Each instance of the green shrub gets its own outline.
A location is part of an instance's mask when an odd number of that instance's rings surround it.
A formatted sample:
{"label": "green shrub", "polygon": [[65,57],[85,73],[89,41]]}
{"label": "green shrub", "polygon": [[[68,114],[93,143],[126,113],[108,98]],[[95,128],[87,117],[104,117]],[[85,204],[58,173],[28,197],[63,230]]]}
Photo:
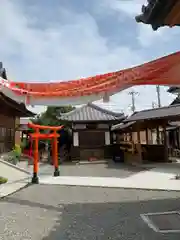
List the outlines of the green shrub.
{"label": "green shrub", "polygon": [[21,146],[17,144],[15,144],[15,146],[9,154],[8,162],[12,163],[12,164],[16,165],[20,159],[22,153]]}
{"label": "green shrub", "polygon": [[9,180],[7,178],[1,177],[0,178],[0,184],[3,184],[7,182]]}
{"label": "green shrub", "polygon": [[13,149],[14,156],[18,158],[20,157],[22,152],[21,147],[20,145],[16,144],[15,143],[15,147]]}

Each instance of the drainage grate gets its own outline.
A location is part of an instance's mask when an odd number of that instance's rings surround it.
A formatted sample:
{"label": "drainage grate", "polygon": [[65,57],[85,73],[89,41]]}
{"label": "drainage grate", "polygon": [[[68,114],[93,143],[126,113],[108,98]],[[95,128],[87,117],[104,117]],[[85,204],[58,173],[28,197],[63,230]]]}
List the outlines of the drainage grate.
{"label": "drainage grate", "polygon": [[156,232],[165,233],[175,233],[180,232],[180,212],[176,212],[178,211],[174,212],[170,212],[154,213],[140,214],[141,218],[146,222],[148,226]]}

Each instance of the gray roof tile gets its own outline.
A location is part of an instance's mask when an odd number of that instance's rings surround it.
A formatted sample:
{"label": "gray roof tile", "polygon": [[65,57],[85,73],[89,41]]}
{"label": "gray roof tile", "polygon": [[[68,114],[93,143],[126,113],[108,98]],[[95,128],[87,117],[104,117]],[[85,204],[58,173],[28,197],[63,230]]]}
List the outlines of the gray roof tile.
{"label": "gray roof tile", "polygon": [[109,121],[124,120],[125,117],[123,113],[117,113],[104,109],[100,108],[100,107],[95,105],[91,103],[88,104],[80,108],[76,108],[76,109],[68,113],[64,114],[59,117],[60,120],[63,120],[71,122],[78,122],[87,121],[85,122],[92,121]]}
{"label": "gray roof tile", "polygon": [[180,104],[180,98],[178,97],[176,97],[172,102],[170,105],[175,105]]}
{"label": "gray roof tile", "polygon": [[179,92],[180,91],[180,87],[178,86],[171,86],[173,87],[168,87],[170,88],[166,91],[173,94]]}
{"label": "gray roof tile", "polygon": [[133,125],[137,122],[134,121],[132,122],[122,123],[114,125],[111,127],[111,131],[122,130],[124,130],[130,127],[132,127],[132,125]]}
{"label": "gray roof tile", "polygon": [[180,119],[180,104],[176,105],[170,105],[172,106],[158,108],[145,110],[138,112],[135,113],[128,118],[124,120],[124,122],[128,122],[144,120],[161,119],[166,119],[164,118],[171,120],[175,117],[179,117]]}
{"label": "gray roof tile", "polygon": [[[22,116],[34,116],[37,115],[27,109],[25,105],[26,104],[16,102],[16,101],[10,98],[5,95],[0,91],[0,97],[3,101],[12,106],[13,106],[13,108],[21,112],[22,114]],[[2,78],[7,80],[7,77],[6,70],[7,69],[3,68],[3,64],[4,63],[0,62],[0,77],[2,77]]]}

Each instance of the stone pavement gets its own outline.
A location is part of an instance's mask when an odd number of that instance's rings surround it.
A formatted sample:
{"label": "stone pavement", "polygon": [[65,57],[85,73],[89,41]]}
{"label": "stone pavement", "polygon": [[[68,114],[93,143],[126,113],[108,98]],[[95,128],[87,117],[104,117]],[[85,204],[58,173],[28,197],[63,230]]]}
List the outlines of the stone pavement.
{"label": "stone pavement", "polygon": [[[158,190],[171,190],[180,191],[180,180],[175,180],[175,175],[180,172],[180,165],[166,164],[149,165],[147,169],[137,166],[132,167],[120,164],[118,165],[114,165],[114,168],[110,168],[105,165],[91,165],[70,166],[68,172],[65,165],[60,168],[61,176],[54,178],[52,175],[52,167],[49,171],[49,175],[47,169],[45,170],[46,174],[40,174],[40,183],[43,184],[68,185],[103,187],[124,188],[147,189]],[[65,175],[68,173],[70,175]]]}
{"label": "stone pavement", "polygon": [[[169,190],[180,191],[180,180],[175,180],[175,175],[180,173],[180,164],[154,164],[142,166],[129,166],[121,164],[115,164],[111,162],[107,164],[99,164],[71,165],[60,165],[60,177],[53,177],[53,173],[54,169],[52,165],[45,164],[39,166],[39,170],[40,184],[63,185],[76,186],[110,187],[111,188],[131,188],[140,189],[163,190]],[[22,162],[21,167],[23,166],[32,173],[32,166],[27,166],[26,162]]]}
{"label": "stone pavement", "polygon": [[[64,164],[59,166],[59,171],[60,169],[61,176],[84,176],[93,177],[117,177],[126,178],[129,176],[139,173],[140,171],[144,171],[146,168],[142,166],[127,166],[123,164],[116,164],[112,162],[107,163],[109,164],[102,163],[98,164],[94,163],[84,164]],[[39,167],[39,175],[42,176],[53,176],[54,168],[52,165],[46,164],[40,164]],[[32,173],[33,169],[33,165],[27,166],[27,162],[21,162],[17,165]]]}
{"label": "stone pavement", "polygon": [[1,160],[0,161],[0,176],[4,177],[8,179],[8,182],[0,185],[0,198],[8,195],[26,186],[30,180],[30,176],[31,177],[24,169],[20,169],[13,165],[5,161]]}
{"label": "stone pavement", "polygon": [[53,185],[33,185],[5,198],[0,201],[0,240],[60,240],[116,240],[180,240],[180,233],[163,234],[155,232],[141,219],[140,214],[151,212],[159,212],[176,211],[180,209],[179,205],[180,193],[176,192],[135,190],[129,189],[129,190],[106,188],[77,187],[77,186],[72,187]]}
{"label": "stone pavement", "polygon": [[176,180],[171,178],[175,175],[170,175],[159,173],[145,172],[142,174],[140,174],[136,176],[132,176],[125,179],[109,177],[88,177],[62,176],[58,177],[46,176],[41,176],[40,179],[40,184],[60,185],[75,186],[82,186],[99,187],[120,188],[144,189],[157,190],[167,190],[180,191],[180,180]]}

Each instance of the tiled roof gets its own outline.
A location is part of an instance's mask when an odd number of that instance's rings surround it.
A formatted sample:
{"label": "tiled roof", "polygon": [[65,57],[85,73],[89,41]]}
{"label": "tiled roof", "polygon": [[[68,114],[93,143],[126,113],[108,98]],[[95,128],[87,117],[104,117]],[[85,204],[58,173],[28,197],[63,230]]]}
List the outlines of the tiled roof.
{"label": "tiled roof", "polygon": [[17,115],[17,116],[24,117],[31,117],[36,115],[36,114],[27,109],[24,103],[19,103],[10,98],[6,96],[2,93],[0,91],[0,98],[2,101],[13,109],[14,109]]}
{"label": "tiled roof", "polygon": [[178,128],[178,126],[168,126],[167,128],[166,126],[166,131],[169,131],[174,130]]}
{"label": "tiled roof", "polygon": [[174,121],[168,123],[170,124],[168,125],[173,126],[179,126],[180,128],[180,121],[176,121],[172,122]]}
{"label": "tiled roof", "polygon": [[[180,9],[179,10],[180,2],[179,0],[148,0],[148,4],[145,6],[144,4],[142,7],[142,14],[136,16],[136,21],[139,22],[152,25],[153,30],[157,30],[159,27],[166,26],[173,26],[180,25],[180,19],[178,15],[179,15]],[[175,18],[175,22],[174,20]]]}
{"label": "tiled roof", "polygon": [[131,126],[137,122],[134,121],[132,122],[122,123],[114,125],[111,127],[111,131],[122,130],[124,130],[130,127],[133,127]]}
{"label": "tiled roof", "polygon": [[[37,115],[27,109],[25,105],[26,104],[20,103],[19,103],[10,98],[6,96],[1,92],[0,93],[0,99],[6,103],[6,104],[10,106],[14,109],[17,110],[18,115],[22,116],[23,117],[30,116],[34,116]],[[7,76],[5,68],[3,68],[3,65],[1,61],[0,63],[0,77],[5,78],[3,79],[7,79]]]}
{"label": "tiled roof", "polygon": [[68,113],[64,114],[59,117],[60,120],[63,120],[71,122],[81,122],[85,121],[86,122],[91,121],[109,121],[124,120],[125,117],[123,113],[117,113],[104,109],[100,108],[100,107],[95,105],[91,103],[88,104],[82,107],[78,108]]}
{"label": "tiled roof", "polygon": [[177,99],[176,97],[170,105],[172,105],[170,106],[180,104],[180,98],[178,96]]}
{"label": "tiled roof", "polygon": [[178,117],[180,118],[180,104],[177,105],[173,105],[171,106],[158,108],[145,110],[138,112],[132,115],[128,118],[124,120],[124,122],[128,122],[144,120],[162,119],[168,119],[170,122],[173,118]]}
{"label": "tiled roof", "polygon": [[180,127],[180,121],[176,121],[174,122],[169,122],[167,127],[166,128],[167,132],[168,131],[174,130]]}
{"label": "tiled roof", "polygon": [[173,93],[177,93],[180,92],[180,87],[176,86],[177,87],[172,86],[174,87],[168,87],[170,88],[166,91],[173,94]]}

